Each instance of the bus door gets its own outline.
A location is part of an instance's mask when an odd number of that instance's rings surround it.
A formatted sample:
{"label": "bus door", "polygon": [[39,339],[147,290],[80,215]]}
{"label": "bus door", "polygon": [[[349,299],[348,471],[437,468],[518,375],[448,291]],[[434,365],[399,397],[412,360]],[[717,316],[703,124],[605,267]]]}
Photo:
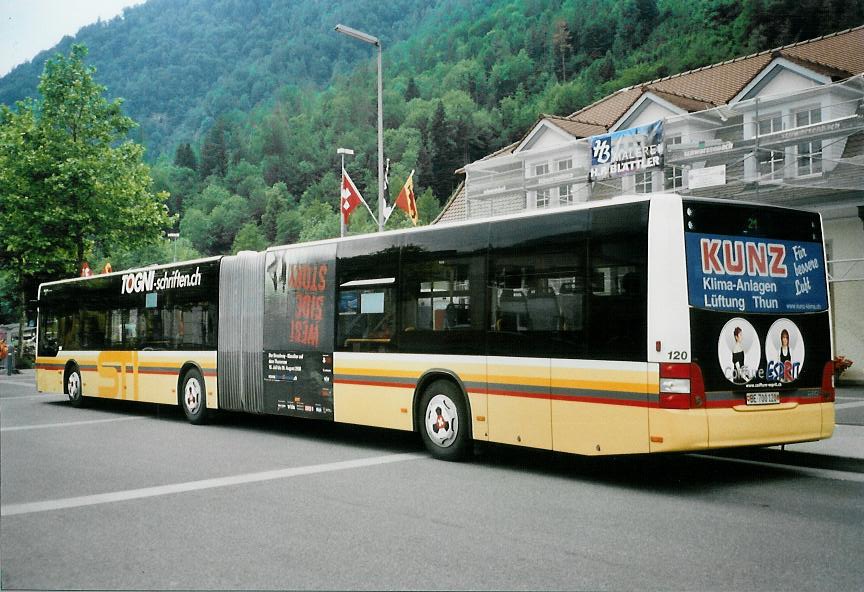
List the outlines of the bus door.
{"label": "bus door", "polygon": [[684,201],[685,241],[693,360],[699,364],[704,380],[708,412],[709,444],[711,448],[810,440],[829,436],[833,428],[833,404],[827,404],[822,394],[823,381],[832,374],[826,271],[820,220],[817,214],[764,207]]}

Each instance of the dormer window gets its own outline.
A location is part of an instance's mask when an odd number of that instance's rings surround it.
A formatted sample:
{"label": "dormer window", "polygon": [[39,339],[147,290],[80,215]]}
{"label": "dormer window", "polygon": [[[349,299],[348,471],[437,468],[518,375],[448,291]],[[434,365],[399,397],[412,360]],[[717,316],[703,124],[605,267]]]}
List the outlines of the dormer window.
{"label": "dormer window", "polygon": [[565,171],[573,168],[573,162],[572,158],[569,158],[557,161],[556,165],[557,171]]}
{"label": "dormer window", "polygon": [[821,107],[816,107],[814,108],[806,109],[795,113],[795,127],[801,127],[821,122]]}
{"label": "dormer window", "polygon": [[533,168],[533,173],[535,177],[538,177],[549,173],[549,164],[545,162],[540,164],[535,164]]}
{"label": "dormer window", "polygon": [[762,136],[776,132],[782,131],[782,117],[778,112],[759,119],[757,126],[757,135]]}

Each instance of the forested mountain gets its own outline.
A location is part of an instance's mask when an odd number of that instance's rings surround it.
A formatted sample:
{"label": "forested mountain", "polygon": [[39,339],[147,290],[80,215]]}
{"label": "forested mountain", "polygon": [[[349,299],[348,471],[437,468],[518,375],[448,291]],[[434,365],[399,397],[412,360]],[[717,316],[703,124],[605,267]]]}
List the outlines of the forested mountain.
{"label": "forested mountain", "polygon": [[[420,195],[421,219],[428,221],[459,181],[454,170],[522,136],[541,113],[568,114],[622,87],[864,23],[864,0],[410,0],[298,1],[256,0],[153,0],[125,11],[123,17],[83,28],[73,41],[88,45],[98,81],[108,87],[108,95],[125,97],[124,110],[141,124],[136,137],[147,145],[157,188],[168,190],[186,248],[209,254],[338,234],[338,146],[357,152],[345,165],[370,203],[376,194],[375,69],[373,48],[332,31],[339,22],[381,37],[384,50],[385,155],[391,160],[390,193],[395,196],[411,169]],[[7,103],[32,94],[48,51],[0,80],[0,101]],[[352,218],[352,231],[371,230],[373,222],[359,214]],[[73,40],[67,38],[53,51],[68,52]],[[408,223],[398,212],[390,226]]]}

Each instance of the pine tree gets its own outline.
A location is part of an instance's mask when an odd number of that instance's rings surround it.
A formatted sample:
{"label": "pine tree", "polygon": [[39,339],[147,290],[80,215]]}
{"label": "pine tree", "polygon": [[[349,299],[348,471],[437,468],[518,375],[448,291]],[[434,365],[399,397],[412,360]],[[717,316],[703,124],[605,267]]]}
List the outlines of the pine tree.
{"label": "pine tree", "polygon": [[405,101],[407,102],[415,98],[420,98],[420,93],[415,81],[412,75],[408,81],[404,95]]}
{"label": "pine tree", "polygon": [[228,157],[225,134],[225,126],[221,119],[208,132],[201,149],[201,165],[200,170],[201,178],[203,179],[211,175],[224,176],[227,170],[228,162]]}
{"label": "pine tree", "polygon": [[175,166],[187,168],[193,170],[197,170],[198,166],[197,160],[194,151],[189,143],[182,143],[177,148],[174,162]]}
{"label": "pine tree", "polygon": [[431,178],[429,184],[441,204],[447,199],[454,188],[456,179],[454,173],[455,169],[459,166],[459,152],[453,132],[453,127],[447,119],[442,101],[438,101],[437,108],[431,119],[429,129],[429,147],[431,166]]}

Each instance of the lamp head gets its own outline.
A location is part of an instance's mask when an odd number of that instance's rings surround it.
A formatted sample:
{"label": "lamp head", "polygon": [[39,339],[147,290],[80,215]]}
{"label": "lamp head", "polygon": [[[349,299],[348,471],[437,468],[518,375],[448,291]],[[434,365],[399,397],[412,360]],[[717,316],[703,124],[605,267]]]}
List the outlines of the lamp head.
{"label": "lamp head", "polygon": [[376,46],[380,46],[380,42],[378,38],[347,26],[338,23],[334,28],[335,31]]}

